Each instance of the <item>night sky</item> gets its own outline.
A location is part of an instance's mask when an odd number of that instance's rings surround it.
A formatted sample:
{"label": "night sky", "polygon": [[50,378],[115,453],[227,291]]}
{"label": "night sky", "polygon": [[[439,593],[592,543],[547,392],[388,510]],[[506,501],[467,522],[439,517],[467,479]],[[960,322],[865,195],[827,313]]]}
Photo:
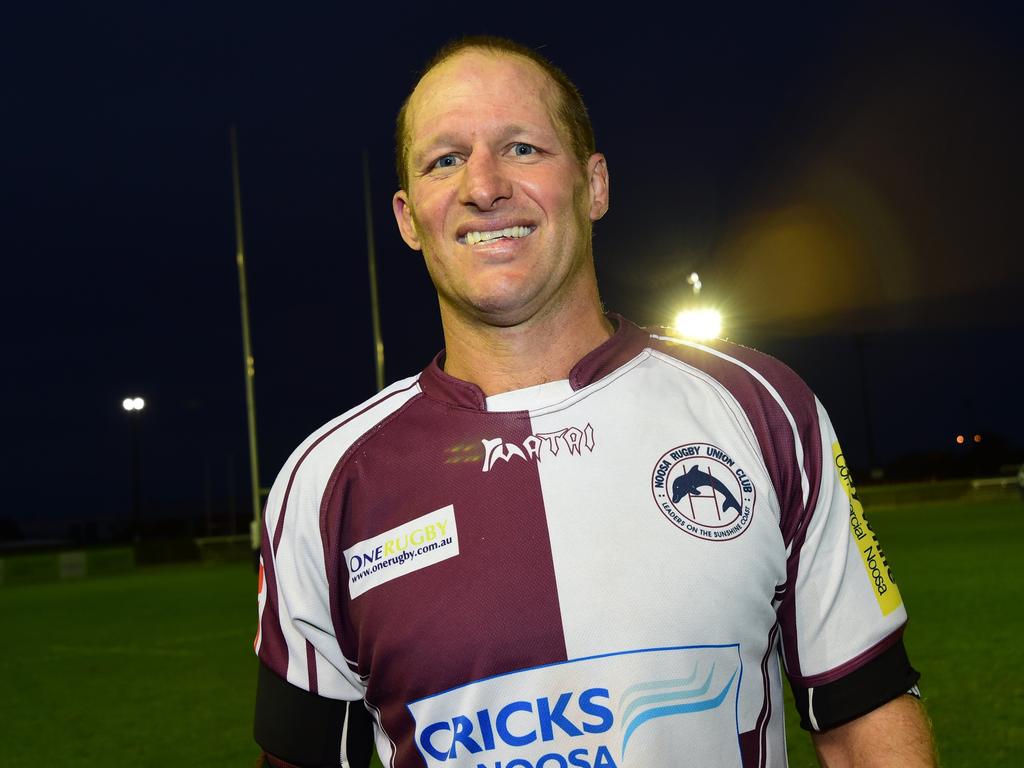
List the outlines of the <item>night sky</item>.
{"label": "night sky", "polygon": [[374,376],[363,207],[362,151],[369,153],[388,382],[416,373],[442,345],[435,298],[419,255],[403,246],[391,216],[393,118],[425,59],[445,40],[466,33],[505,34],[540,49],[577,81],[611,172],[611,211],[595,228],[595,252],[605,305],[643,324],[666,324],[690,297],[685,276],[699,270],[706,299],[724,308],[729,337],[779,356],[804,376],[825,403],[854,466],[882,465],[914,453],[952,451],[957,432],[1008,443],[1011,458],[1024,446],[1020,369],[1024,267],[1021,245],[1022,25],[1006,12],[920,4],[793,11],[730,9],[664,12],[627,2],[610,18],[585,10],[466,4],[368,5],[355,11],[332,4],[56,4],[6,12],[0,30],[3,370],[2,517],[15,518],[29,535],[53,535],[58,521],[95,520],[108,528],[131,515],[129,424],[120,400],[136,393],[148,401],[141,422],[143,485],[148,514],[171,515],[224,506],[232,491],[244,518],[248,471],[228,130],[238,125],[262,483],[269,486],[286,456],[310,430],[374,393]]}

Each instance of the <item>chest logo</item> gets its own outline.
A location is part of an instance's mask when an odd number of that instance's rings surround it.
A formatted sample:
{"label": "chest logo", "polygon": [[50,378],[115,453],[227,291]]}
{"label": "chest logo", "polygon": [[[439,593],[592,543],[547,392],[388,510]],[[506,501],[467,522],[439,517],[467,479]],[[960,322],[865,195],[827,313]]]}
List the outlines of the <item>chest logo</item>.
{"label": "chest logo", "polygon": [[730,455],[716,446],[706,443],[690,443],[673,448],[659,459],[652,474],[652,491],[655,502],[662,513],[672,524],[694,537],[710,541],[721,541],[737,538],[749,527],[753,514],[755,502],[755,490],[751,478]]}
{"label": "chest logo", "polygon": [[553,432],[528,435],[521,445],[505,441],[501,438],[486,438],[481,440],[484,450],[482,470],[488,473],[499,461],[509,463],[514,457],[526,461],[540,461],[547,456],[558,456],[561,451],[565,455],[582,455],[584,449],[588,452],[593,452],[595,445],[593,427],[588,423],[584,428],[570,427]]}

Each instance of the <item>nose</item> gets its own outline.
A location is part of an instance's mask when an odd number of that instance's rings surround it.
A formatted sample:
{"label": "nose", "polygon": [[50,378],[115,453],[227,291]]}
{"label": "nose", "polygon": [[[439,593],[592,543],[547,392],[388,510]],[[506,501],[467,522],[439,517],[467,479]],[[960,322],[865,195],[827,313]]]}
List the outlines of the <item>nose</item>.
{"label": "nose", "polygon": [[465,164],[460,186],[460,202],[473,206],[481,210],[491,210],[498,206],[501,200],[512,198],[512,183],[501,163],[500,159],[485,151],[474,151]]}

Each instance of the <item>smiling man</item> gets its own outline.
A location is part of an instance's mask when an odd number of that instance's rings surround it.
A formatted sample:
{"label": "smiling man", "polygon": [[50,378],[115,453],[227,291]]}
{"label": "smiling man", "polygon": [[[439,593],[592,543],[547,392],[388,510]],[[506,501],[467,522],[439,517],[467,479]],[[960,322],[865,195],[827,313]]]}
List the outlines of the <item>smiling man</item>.
{"label": "smiling man", "polygon": [[578,92],[563,74],[536,53],[506,39],[470,38],[446,47],[428,67],[398,116],[395,217],[405,243],[422,254],[438,294],[446,349],[426,368],[317,430],[291,455],[266,505],[257,651],[261,660],[255,732],[269,766],[366,766],[373,742],[385,765],[544,768],[786,765],[780,655],[801,715],[825,765],[931,766],[931,741],[901,636],[907,616],[887,562],[868,526],[826,412],[798,377],[775,360],[725,342],[700,345],[649,332],[601,309],[594,269],[591,226],[609,210],[609,176]]}

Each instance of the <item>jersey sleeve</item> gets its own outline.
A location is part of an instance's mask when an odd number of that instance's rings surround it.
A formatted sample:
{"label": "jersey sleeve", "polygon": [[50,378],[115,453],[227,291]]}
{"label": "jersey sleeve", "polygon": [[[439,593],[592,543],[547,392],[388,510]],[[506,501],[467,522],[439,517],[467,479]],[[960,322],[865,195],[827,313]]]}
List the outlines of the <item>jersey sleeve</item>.
{"label": "jersey sleeve", "polygon": [[907,614],[887,559],[863,511],[844,456],[824,407],[816,399],[817,433],[807,438],[821,440],[820,477],[816,478],[817,496],[790,544],[787,566],[787,590],[779,609],[783,635],[783,656],[803,728],[822,731],[861,716],[903,693],[914,692],[918,674],[911,666],[901,639]]}
{"label": "jersey sleeve", "polygon": [[350,449],[418,392],[415,377],[391,385],[369,401],[346,412],[308,437],[285,463],[268,496],[263,518],[258,598],[259,618],[254,648],[260,661],[254,731],[256,742],[282,765],[309,766],[367,766],[372,752],[374,722],[364,703],[365,688],[354,661],[342,651],[344,576],[338,569],[339,533],[327,522],[325,498],[332,492]]}
{"label": "jersey sleeve", "polygon": [[[326,469],[318,466],[315,446],[304,446],[287,462],[271,490],[264,513],[259,576],[259,620],[255,646],[259,661],[254,737],[270,757],[282,759],[284,765],[308,766],[367,765],[372,747],[372,726],[361,700],[364,692],[358,678],[341,654],[331,607],[331,594],[336,588],[326,567],[319,511]],[[366,752],[365,761],[352,760],[352,752]]]}

